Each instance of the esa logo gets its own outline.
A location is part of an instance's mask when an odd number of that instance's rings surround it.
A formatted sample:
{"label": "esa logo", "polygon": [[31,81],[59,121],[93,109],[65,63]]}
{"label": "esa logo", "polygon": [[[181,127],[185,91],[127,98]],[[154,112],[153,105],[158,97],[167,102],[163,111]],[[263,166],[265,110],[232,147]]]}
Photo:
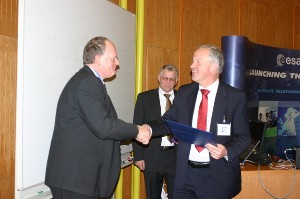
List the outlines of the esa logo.
{"label": "esa logo", "polygon": [[300,63],[300,58],[295,58],[287,57],[283,56],[285,55],[279,54],[277,56],[277,64],[278,66],[282,66],[286,64],[289,65],[298,65],[299,67]]}

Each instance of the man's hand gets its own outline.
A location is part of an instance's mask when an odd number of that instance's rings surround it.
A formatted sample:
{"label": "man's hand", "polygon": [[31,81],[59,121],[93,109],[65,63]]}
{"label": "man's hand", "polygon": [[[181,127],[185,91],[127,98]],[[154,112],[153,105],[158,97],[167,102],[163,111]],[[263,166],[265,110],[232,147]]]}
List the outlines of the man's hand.
{"label": "man's hand", "polygon": [[214,159],[220,159],[224,157],[225,156],[227,156],[227,150],[224,145],[220,144],[217,144],[217,146],[215,146],[211,144],[210,145],[209,143],[205,145],[205,148],[207,148],[211,155]]}
{"label": "man's hand", "polygon": [[149,125],[145,124],[141,126],[139,125],[137,125],[139,132],[136,138],[135,139],[140,142],[144,144],[145,145],[147,145],[149,142],[151,138],[151,132],[150,128],[151,129]]}
{"label": "man's hand", "polygon": [[143,160],[139,160],[141,161],[135,161],[135,165],[142,171],[146,170],[145,169],[145,161]]}

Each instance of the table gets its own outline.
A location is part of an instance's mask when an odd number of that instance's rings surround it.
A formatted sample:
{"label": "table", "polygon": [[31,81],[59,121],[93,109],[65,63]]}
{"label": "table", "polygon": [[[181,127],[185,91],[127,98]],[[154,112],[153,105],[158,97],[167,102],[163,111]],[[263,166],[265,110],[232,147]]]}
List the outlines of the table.
{"label": "table", "polygon": [[[264,189],[259,180],[258,169],[258,165],[249,163],[247,163],[243,166],[241,166],[242,178],[242,190],[239,195],[238,195],[233,199],[261,199],[282,198],[288,194],[291,188],[293,182],[294,174],[295,170],[276,170],[272,169],[268,166],[260,166],[260,178],[267,191],[271,193],[274,197],[268,194]],[[296,172],[296,179],[294,183],[293,188],[290,194],[285,198],[290,199],[300,199],[300,172],[299,168]],[[273,166],[276,166],[276,163],[273,163]]]}

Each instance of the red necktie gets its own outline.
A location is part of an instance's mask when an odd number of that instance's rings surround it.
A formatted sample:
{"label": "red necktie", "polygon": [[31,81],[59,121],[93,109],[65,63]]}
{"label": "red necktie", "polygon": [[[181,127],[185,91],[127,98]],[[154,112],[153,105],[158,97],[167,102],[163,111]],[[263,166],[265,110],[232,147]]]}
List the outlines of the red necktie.
{"label": "red necktie", "polygon": [[[206,131],[207,116],[208,104],[208,95],[210,91],[205,89],[201,89],[202,96],[202,100],[199,107],[197,123],[197,127],[198,129]],[[198,152],[201,152],[204,148],[200,146],[195,146]]]}

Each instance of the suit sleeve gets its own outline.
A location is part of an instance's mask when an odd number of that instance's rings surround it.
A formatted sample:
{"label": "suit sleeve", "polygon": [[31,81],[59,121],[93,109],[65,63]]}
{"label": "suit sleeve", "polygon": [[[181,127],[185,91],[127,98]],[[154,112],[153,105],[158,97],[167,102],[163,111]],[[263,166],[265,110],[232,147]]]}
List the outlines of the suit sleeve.
{"label": "suit sleeve", "polygon": [[238,102],[236,107],[235,110],[236,110],[234,116],[233,114],[232,131],[234,134],[232,138],[232,141],[226,146],[228,155],[229,161],[239,156],[239,154],[247,148],[251,141],[250,134],[249,126],[249,122],[247,113],[246,98],[245,93],[238,98]]}

